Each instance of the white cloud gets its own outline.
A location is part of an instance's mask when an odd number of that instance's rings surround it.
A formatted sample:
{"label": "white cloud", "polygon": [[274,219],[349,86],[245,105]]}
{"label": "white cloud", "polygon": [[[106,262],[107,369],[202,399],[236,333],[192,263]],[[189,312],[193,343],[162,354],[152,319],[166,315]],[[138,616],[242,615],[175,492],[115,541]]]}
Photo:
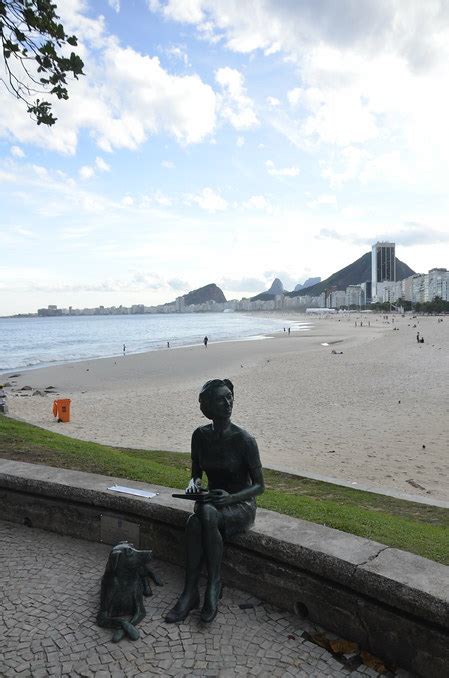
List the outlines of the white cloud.
{"label": "white cloud", "polygon": [[235,279],[229,278],[224,278],[220,281],[219,286],[226,291],[231,293],[238,292],[240,293],[245,292],[254,295],[266,289],[266,280],[259,278],[246,277],[246,278]]}
{"label": "white cloud", "polygon": [[249,129],[258,125],[258,119],[254,109],[253,103],[246,93],[243,76],[238,70],[227,67],[216,70],[215,79],[222,89],[222,94],[219,98],[219,108],[221,116],[237,129]]}
{"label": "white cloud", "polygon": [[47,168],[44,167],[39,165],[32,165],[32,169],[37,176],[41,178],[47,178],[48,176],[48,172]]}
{"label": "white cloud", "polygon": [[36,223],[40,217],[55,219],[60,219],[64,216],[64,223],[68,223],[73,214],[78,218],[82,215],[95,215],[108,209],[113,212],[117,204],[116,202],[82,187],[73,179],[60,171],[49,171],[42,167],[30,164],[10,165],[9,179],[10,185],[9,194],[19,200],[23,210],[36,215]]}
{"label": "white cloud", "polygon": [[13,145],[10,149],[10,153],[15,157],[21,158],[25,157],[25,153],[24,152],[19,146]]}
{"label": "white cloud", "polygon": [[195,203],[201,208],[210,212],[223,211],[227,209],[228,203],[217,193],[212,188],[205,187],[199,194],[190,194],[186,196],[187,202],[188,204]]}
{"label": "white cloud", "polygon": [[175,166],[173,162],[168,160],[164,160],[161,164],[165,169],[173,169]]}
{"label": "white cloud", "polygon": [[236,142],[237,147],[242,147],[245,143],[245,138],[242,136],[238,136]]}
{"label": "white cloud", "polygon": [[265,163],[268,173],[272,176],[284,176],[293,177],[299,175],[299,169],[297,166],[293,166],[282,168],[276,168],[274,161],[269,160]]}
{"label": "white cloud", "polygon": [[169,56],[173,58],[182,62],[186,68],[189,64],[189,60],[187,52],[185,46],[177,45],[170,45],[169,47],[165,48],[164,52]]}
{"label": "white cloud", "polygon": [[297,105],[301,98],[303,91],[301,88],[294,88],[288,92],[287,95],[288,100],[290,104],[290,105],[295,106]]}
{"label": "white cloud", "polygon": [[167,284],[174,290],[178,292],[179,291],[187,290],[191,287],[190,286],[188,282],[182,279],[176,278],[172,278],[167,281]]}
{"label": "white cloud", "polygon": [[109,164],[105,162],[103,158],[97,156],[95,160],[95,165],[98,171],[105,172],[109,172],[111,168]]}
{"label": "white cloud", "polygon": [[359,147],[353,146],[347,146],[341,150],[336,159],[322,163],[322,176],[327,179],[332,188],[339,187],[348,182],[353,180],[357,177],[367,161],[371,158],[371,154],[367,151]]}
{"label": "white cloud", "polygon": [[342,216],[347,219],[361,219],[366,216],[366,210],[360,207],[353,205],[349,205],[344,208],[341,211]]}
{"label": "white cloud", "polygon": [[79,169],[78,173],[81,179],[91,179],[98,172],[111,172],[111,166],[106,162],[98,155],[95,159],[95,165],[84,165]]}
{"label": "white cloud", "polygon": [[129,207],[134,205],[134,200],[131,196],[127,195],[122,198],[122,205],[126,207]]}
{"label": "white cloud", "polygon": [[79,175],[81,179],[86,180],[91,179],[98,172],[109,172],[111,168],[101,157],[97,156],[95,159],[95,166],[86,165],[82,166],[79,170]]}
{"label": "white cloud", "polygon": [[117,13],[121,12],[120,11],[120,0],[108,0],[108,3],[111,8]]}
{"label": "white cloud", "polygon": [[280,106],[280,100],[277,98],[272,96],[268,96],[266,100],[268,105],[272,107],[276,107]]}
{"label": "white cloud", "polygon": [[243,205],[246,209],[252,209],[269,211],[271,210],[271,206],[268,200],[262,195],[254,195],[249,198]]}
{"label": "white cloud", "polygon": [[16,178],[14,174],[13,173],[0,170],[0,181],[3,182],[14,182]]}
{"label": "white cloud", "polygon": [[119,103],[119,107],[123,112],[120,118],[113,117],[110,110],[99,134],[99,143],[106,147],[119,146],[135,148],[145,140],[149,133],[167,133],[181,143],[196,143],[201,141],[213,131],[215,124],[215,95],[211,87],[203,83],[197,75],[181,76],[170,75],[161,66],[158,57],[142,56],[130,48],[125,49],[115,48],[107,50],[106,55],[108,67],[108,74],[114,85],[114,95]]}
{"label": "white cloud", "polygon": [[202,0],[182,0],[182,2],[169,0],[165,6],[163,6],[163,13],[166,18],[181,22],[190,23],[198,23],[202,21],[204,14],[201,5],[203,4]]}
{"label": "white cloud", "polygon": [[18,226],[17,226],[12,229],[15,233],[16,233],[24,237],[29,238],[34,238],[36,237],[36,233],[29,229]]}
{"label": "white cloud", "polygon": [[157,205],[163,207],[168,207],[172,205],[172,199],[160,191],[157,191],[152,194],[143,196],[140,205],[142,207],[146,207],[152,205]]}
{"label": "white cloud", "polygon": [[399,53],[411,70],[430,68],[438,56],[440,44],[434,37],[441,38],[449,18],[449,12],[444,0],[436,0],[430,5],[419,0],[409,0],[405,10],[402,0],[355,3],[351,0],[341,0],[338,10],[333,2],[321,3],[313,2],[281,3],[277,0],[267,0],[257,4],[254,11],[242,11],[241,3],[224,0],[169,0],[165,3],[152,0],[149,5],[153,11],[161,11],[164,16],[173,20],[197,25],[201,33],[206,23],[211,38],[218,37],[225,40],[228,48],[234,52],[249,53],[259,49],[268,55],[282,50],[293,63],[299,63],[311,47],[320,43],[327,44],[336,49],[353,49],[372,56],[383,50]]}
{"label": "white cloud", "polygon": [[[101,150],[109,152],[116,148],[136,149],[153,134],[165,134],[182,144],[200,143],[213,132],[216,124],[216,93],[196,75],[173,75],[163,68],[158,58],[141,54],[130,47],[122,48],[115,37],[106,34],[103,19],[92,20],[82,15],[83,4],[76,0],[72,0],[61,9],[61,18],[67,17],[67,27],[78,35],[80,42],[78,50],[85,63],[85,76],[70,83],[70,96],[68,101],[54,101],[54,112],[59,122],[50,129],[37,125],[24,114],[22,105],[0,87],[0,136],[12,137],[23,143],[30,143],[66,154],[75,154],[79,135],[83,129],[88,130]],[[248,116],[245,107],[240,111],[237,101],[228,105],[238,121],[240,116],[243,125]]]}
{"label": "white cloud", "polygon": [[[291,107],[290,114],[273,116],[270,122],[296,146],[308,150],[326,147],[339,149],[360,144],[367,149],[378,143],[381,155],[393,147],[410,153],[404,164],[408,182],[412,173],[417,181],[442,187],[449,168],[449,137],[447,133],[447,121],[449,117],[449,98],[441,95],[449,76],[449,6],[445,0],[409,0],[406,4],[401,0],[355,2],[351,0],[341,0],[337,7],[334,2],[282,2],[267,0],[254,4],[254,11],[243,11],[240,3],[227,0],[198,0],[190,2],[171,0],[167,3],[158,3],[158,10],[174,20],[196,24],[199,36],[212,42],[218,40],[234,53],[251,54],[258,50],[268,55],[279,51],[298,73],[298,86],[292,86],[286,95]],[[403,175],[403,168],[396,167],[395,176]],[[376,172],[364,172],[365,181]]]}
{"label": "white cloud", "polygon": [[337,199],[335,195],[331,194],[322,194],[315,199],[307,203],[307,207],[312,208],[312,209],[321,206],[328,206],[337,204]]}
{"label": "white cloud", "polygon": [[81,179],[86,180],[87,180],[93,177],[95,173],[94,168],[90,166],[84,165],[86,166],[82,166],[79,170],[79,175]]}

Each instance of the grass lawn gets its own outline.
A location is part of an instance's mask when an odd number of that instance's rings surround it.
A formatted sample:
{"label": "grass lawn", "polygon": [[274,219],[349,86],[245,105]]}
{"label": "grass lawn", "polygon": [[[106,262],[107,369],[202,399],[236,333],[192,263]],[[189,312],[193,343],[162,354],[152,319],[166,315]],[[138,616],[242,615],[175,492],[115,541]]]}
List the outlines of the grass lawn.
{"label": "grass lawn", "polygon": [[[449,566],[449,510],[406,501],[323,482],[264,469],[266,492],[258,498],[258,506],[289,515],[322,524],[418,554]],[[0,415],[0,457],[5,458],[138,480],[175,488],[185,488],[190,477],[190,455],[170,452],[122,449],[82,441],[57,434]]]}

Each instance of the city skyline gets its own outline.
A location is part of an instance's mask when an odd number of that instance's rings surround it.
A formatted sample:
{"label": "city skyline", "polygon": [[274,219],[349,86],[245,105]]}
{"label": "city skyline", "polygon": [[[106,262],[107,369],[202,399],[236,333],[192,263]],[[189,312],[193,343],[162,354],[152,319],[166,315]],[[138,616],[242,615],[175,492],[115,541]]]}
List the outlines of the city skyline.
{"label": "city skyline", "polygon": [[[304,310],[309,306],[314,310],[319,308],[338,309],[342,308],[364,307],[368,309],[370,304],[398,302],[405,302],[413,304],[431,302],[437,297],[444,302],[449,302],[449,272],[447,268],[434,267],[426,273],[413,272],[395,257],[395,242],[378,242],[372,245],[372,250],[322,282],[319,278],[308,281],[296,295],[285,288],[279,277],[274,280],[268,293],[237,299],[226,299],[222,291],[214,284],[208,284],[170,301],[150,306],[140,303],[129,306],[120,305],[88,307],[80,308],[71,306],[64,308],[51,304],[25,315],[45,317],[91,315],[110,315],[183,313],[241,311]],[[366,255],[370,256],[371,272],[366,269]],[[397,264],[402,266],[397,276]],[[348,283],[348,274],[353,281]],[[277,291],[272,291],[276,284]]]}
{"label": "city skyline", "polygon": [[449,104],[441,94],[449,73],[449,9],[444,2],[348,2],[301,2],[198,0],[129,0],[59,0],[57,10],[67,30],[78,35],[86,76],[69,85],[69,101],[55,103],[56,125],[47,130],[29,120],[22,105],[0,88],[0,315],[32,312],[47,305],[90,307],[105,305],[160,304],[214,281],[230,299],[254,296],[278,276],[289,290],[312,275],[324,279],[379,241],[396,242],[396,256],[418,272],[449,265],[449,246],[447,178],[449,167],[449,139],[446,130]]}

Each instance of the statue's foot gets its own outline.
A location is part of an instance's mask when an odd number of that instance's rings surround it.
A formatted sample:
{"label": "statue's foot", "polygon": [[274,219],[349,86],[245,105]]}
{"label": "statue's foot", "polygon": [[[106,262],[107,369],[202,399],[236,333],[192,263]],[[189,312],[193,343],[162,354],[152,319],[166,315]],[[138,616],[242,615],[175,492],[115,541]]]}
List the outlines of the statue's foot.
{"label": "statue's foot", "polygon": [[203,607],[201,613],[201,620],[205,623],[209,623],[213,621],[218,611],[218,602],[222,595],[222,585],[220,581],[207,586]]}
{"label": "statue's foot", "polygon": [[182,594],[176,604],[165,616],[165,621],[168,623],[175,623],[183,621],[187,617],[191,610],[199,608],[199,593],[197,589],[191,594]]}

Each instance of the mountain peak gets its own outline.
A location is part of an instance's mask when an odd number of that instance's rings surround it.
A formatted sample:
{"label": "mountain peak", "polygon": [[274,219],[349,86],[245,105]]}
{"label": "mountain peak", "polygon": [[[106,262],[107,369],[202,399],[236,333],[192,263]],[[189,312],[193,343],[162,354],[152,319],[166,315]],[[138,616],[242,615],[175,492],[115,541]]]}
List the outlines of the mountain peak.
{"label": "mountain peak", "polygon": [[283,284],[279,278],[275,278],[271,286],[267,292],[269,294],[278,295],[283,294],[284,290],[284,288]]}
{"label": "mountain peak", "polygon": [[223,292],[216,284],[212,283],[192,291],[183,296],[185,305],[187,306],[197,304],[205,303],[209,301],[214,301],[218,303],[226,303],[226,298]]}
{"label": "mountain peak", "polygon": [[317,284],[321,281],[321,277],[317,276],[319,277],[311,277],[305,280],[305,282],[301,284],[301,283],[297,284],[294,289],[294,292],[310,287]]}
{"label": "mountain peak", "polygon": [[[298,291],[286,294],[293,296],[302,296],[306,295],[319,296],[324,290],[332,287],[337,290],[345,290],[348,285],[353,285],[360,284],[367,281],[371,281],[371,252],[368,252],[361,257],[344,268],[334,273],[325,280],[306,288],[302,288]],[[408,265],[396,258],[396,277],[398,281],[410,276],[415,273]]]}

